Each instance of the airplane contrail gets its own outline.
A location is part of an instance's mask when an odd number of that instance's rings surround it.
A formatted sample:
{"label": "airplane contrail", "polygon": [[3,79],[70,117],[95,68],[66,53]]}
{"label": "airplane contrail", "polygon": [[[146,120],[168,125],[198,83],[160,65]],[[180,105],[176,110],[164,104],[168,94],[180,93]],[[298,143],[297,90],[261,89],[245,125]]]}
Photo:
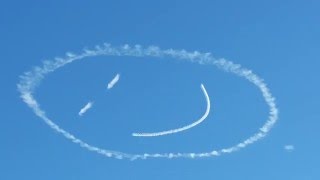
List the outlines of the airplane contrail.
{"label": "airplane contrail", "polygon": [[108,82],[107,89],[110,89],[114,87],[114,85],[118,82],[120,78],[120,74],[119,73],[117,74],[116,75],[109,83]]}
{"label": "airplane contrail", "polygon": [[[67,53],[64,58],[56,58],[51,61],[45,61],[41,67],[37,67],[21,76],[20,77],[20,81],[17,85],[19,91],[20,91],[22,100],[33,110],[35,114],[39,117],[50,127],[57,132],[61,134],[66,138],[83,148],[98,153],[107,157],[112,157],[118,159],[128,159],[132,160],[154,158],[194,158],[213,157],[235,152],[252,144],[266,136],[278,120],[278,111],[275,100],[267,86],[261,78],[250,70],[242,67],[240,65],[224,59],[215,59],[210,53],[190,52],[183,50],[175,50],[171,49],[163,50],[155,46],[152,46],[145,48],[139,45],[132,47],[125,45],[121,47],[113,47],[109,44],[104,44],[103,48],[99,46],[92,50],[84,50],[84,52],[80,54]],[[88,57],[101,56],[101,55],[112,56],[125,56],[142,57],[146,56],[153,57],[169,57],[177,59],[186,60],[192,62],[196,62],[202,65],[214,65],[223,70],[232,73],[249,81],[259,89],[265,101],[269,108],[269,115],[264,125],[254,134],[243,141],[230,147],[220,149],[212,150],[208,152],[196,153],[191,152],[185,153],[175,153],[171,152],[167,153],[150,153],[132,154],[100,148],[89,144],[76,137],[53,122],[40,107],[40,105],[34,97],[35,89],[40,83],[46,75],[72,62]]]}
{"label": "airplane contrail", "polygon": [[210,104],[210,99],[204,85],[202,84],[201,83],[201,88],[203,92],[206,99],[207,105],[206,111],[204,115],[199,119],[191,124],[184,126],[180,128],[163,131],[159,132],[145,133],[132,133],[132,136],[141,137],[153,137],[167,135],[176,133],[187,130],[196,126],[204,121],[207,117],[209,115],[211,103]]}
{"label": "airplane contrail", "polygon": [[88,102],[80,111],[78,114],[80,116],[84,116],[82,115],[88,111],[88,110],[92,108],[93,104],[93,102]]}

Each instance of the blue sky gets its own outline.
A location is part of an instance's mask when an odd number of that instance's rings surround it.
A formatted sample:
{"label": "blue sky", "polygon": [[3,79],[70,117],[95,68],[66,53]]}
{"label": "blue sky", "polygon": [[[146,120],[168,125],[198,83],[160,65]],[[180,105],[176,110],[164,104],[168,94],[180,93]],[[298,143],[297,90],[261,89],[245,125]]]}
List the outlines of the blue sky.
{"label": "blue sky", "polygon": [[[88,2],[40,1],[1,1],[0,11],[1,81],[1,120],[0,179],[143,179],[277,179],[320,179],[319,154],[319,94],[319,52],[320,48],[319,2],[315,1],[163,1],[156,2],[144,1],[92,1]],[[82,149],[52,130],[21,101],[16,86],[22,73],[38,65],[44,60],[64,55],[68,50],[79,54],[83,48],[91,48],[106,42],[118,46],[126,44],[156,45],[164,49],[185,49],[189,51],[211,52],[214,57],[222,57],[251,69],[265,80],[276,99],[280,114],[279,120],[267,137],[240,151],[214,158],[198,159],[154,159],[143,161],[116,160]],[[268,115],[268,109],[257,88],[243,79],[209,65],[200,65],[170,58],[144,58],[99,56],[72,63],[48,75],[37,89],[35,96],[49,117],[62,127],[88,143],[108,149],[131,153],[184,152],[202,152],[231,146],[252,135],[262,126]],[[131,137],[131,133],[137,131],[154,131],[178,127],[193,122],[204,113],[206,103],[200,88],[201,82],[205,85],[212,102],[212,110],[206,121],[190,130],[177,134],[152,138]],[[94,101],[94,107],[81,117],[77,116],[79,111],[88,101]],[[114,88],[108,91],[106,85],[118,72],[122,76]],[[294,150],[289,152],[283,148],[287,145],[294,145]]]}

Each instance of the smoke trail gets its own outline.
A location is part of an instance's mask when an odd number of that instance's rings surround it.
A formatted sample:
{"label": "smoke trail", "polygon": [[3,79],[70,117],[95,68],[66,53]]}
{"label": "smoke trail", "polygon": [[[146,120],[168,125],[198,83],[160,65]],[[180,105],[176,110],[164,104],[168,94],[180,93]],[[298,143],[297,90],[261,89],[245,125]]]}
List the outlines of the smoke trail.
{"label": "smoke trail", "polygon": [[187,130],[196,126],[205,120],[209,114],[210,110],[210,99],[206,90],[203,84],[201,84],[201,88],[205,96],[207,104],[207,106],[205,114],[198,120],[194,122],[193,123],[180,128],[168,130],[166,131],[157,132],[149,133],[133,133],[132,136],[143,137],[153,137],[160,136],[177,133],[183,131]]}
{"label": "smoke trail", "polygon": [[107,89],[109,89],[113,88],[115,84],[119,81],[120,77],[120,74],[116,74],[116,75],[109,83],[108,82]]}
{"label": "smoke trail", "polygon": [[80,115],[78,116],[81,116],[88,111],[88,110],[92,108],[93,104],[93,102],[88,102],[80,111],[78,114]]}
{"label": "smoke trail", "polygon": [[[191,158],[212,157],[230,153],[237,151],[265,137],[277,121],[278,117],[278,110],[276,106],[275,99],[272,95],[269,89],[262,79],[251,71],[231,62],[224,59],[216,59],[209,53],[201,53],[196,51],[191,53],[184,50],[172,50],[174,49],[162,50],[154,45],[147,48],[142,48],[139,44],[131,48],[128,44],[117,48],[105,43],[103,47],[97,46],[92,50],[84,50],[84,52],[78,55],[70,53],[67,53],[65,58],[56,58],[52,61],[45,61],[41,67],[37,67],[21,76],[21,79],[17,86],[23,100],[34,112],[39,117],[54,130],[73,142],[90,151],[96,152],[107,157],[113,157],[119,159],[124,159],[124,158],[132,160],[138,159],[157,158]],[[41,109],[39,104],[33,96],[34,91],[44,77],[48,74],[76,60],[79,60],[87,57],[100,56],[100,55],[115,56],[130,56],[141,57],[145,56],[156,57],[170,57],[178,59],[185,60],[192,62],[196,62],[200,64],[215,65],[223,70],[244,78],[259,88],[265,101],[269,108],[269,115],[264,125],[260,128],[258,132],[245,140],[231,147],[225,148],[218,150],[213,150],[209,152],[197,153],[160,153],[150,154],[146,153],[140,154],[132,154],[103,149],[86,143],[76,137],[63,129],[56,124],[46,116],[45,112]]]}
{"label": "smoke trail", "polygon": [[284,148],[287,152],[291,152],[295,150],[295,146],[293,145],[285,145]]}

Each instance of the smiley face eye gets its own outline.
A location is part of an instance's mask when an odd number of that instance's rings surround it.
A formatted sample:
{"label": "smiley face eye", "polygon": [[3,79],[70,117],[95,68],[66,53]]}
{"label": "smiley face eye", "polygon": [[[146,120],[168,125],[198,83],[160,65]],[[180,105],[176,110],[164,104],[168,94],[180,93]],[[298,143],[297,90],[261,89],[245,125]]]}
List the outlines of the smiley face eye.
{"label": "smiley face eye", "polygon": [[82,108],[81,108],[78,114],[79,116],[83,116],[89,109],[91,109],[94,103],[93,102],[89,102]]}
{"label": "smiley face eye", "polygon": [[[86,50],[80,54],[67,53],[66,57],[44,62],[43,66],[39,67],[35,67],[32,71],[28,72],[21,76],[21,79],[17,86],[21,94],[22,99],[34,112],[40,118],[50,127],[54,130],[59,133],[72,142],[90,151],[98,153],[107,157],[112,157],[118,159],[129,159],[133,160],[137,159],[158,158],[189,158],[212,157],[219,156],[225,154],[231,153],[246,147],[265,137],[277,121],[278,119],[278,111],[275,100],[267,86],[262,79],[251,71],[224,59],[215,59],[208,53],[193,52],[191,53],[184,50],[172,50],[174,49],[162,50],[154,45],[147,48],[143,48],[138,45],[131,47],[128,45],[121,47],[113,47],[106,43],[103,47],[98,46],[93,50]],[[45,111],[40,108],[40,105],[34,97],[35,89],[46,75],[62,67],[75,61],[89,57],[102,56],[125,56],[142,57],[146,56],[158,58],[163,57],[169,57],[198,63],[201,65],[214,65],[223,70],[243,78],[249,81],[259,89],[265,101],[269,108],[269,115],[267,120],[263,126],[259,128],[257,132],[243,141],[232,146],[207,152],[197,153],[188,152],[180,153],[151,153],[143,152],[139,154],[133,154],[104,149],[89,144],[76,137],[72,134],[59,126],[46,115]],[[200,120],[204,120],[208,112],[208,107],[210,107],[210,103],[208,103],[209,96],[207,96],[207,102],[209,105],[207,108],[207,113]],[[84,111],[93,106],[88,104],[84,107]],[[197,121],[191,125],[191,127],[202,121]],[[203,85],[203,89],[205,96],[207,94]],[[113,82],[118,82],[119,78]]]}
{"label": "smiley face eye", "polygon": [[116,75],[108,84],[107,87],[108,90],[112,89],[115,85],[116,84],[117,84],[120,78],[120,74],[119,73],[117,74]]}

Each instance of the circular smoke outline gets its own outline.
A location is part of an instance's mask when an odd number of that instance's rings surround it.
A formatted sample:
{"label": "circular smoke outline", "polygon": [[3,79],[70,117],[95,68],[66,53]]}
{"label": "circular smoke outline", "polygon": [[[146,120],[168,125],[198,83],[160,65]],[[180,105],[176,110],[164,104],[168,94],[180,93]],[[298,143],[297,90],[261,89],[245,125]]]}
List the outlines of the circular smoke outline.
{"label": "circular smoke outline", "polygon": [[[210,53],[201,53],[197,51],[191,52],[184,50],[177,50],[171,49],[163,50],[155,46],[150,46],[144,49],[142,46],[138,45],[131,47],[127,44],[120,47],[114,47],[109,44],[105,44],[102,46],[96,46],[93,50],[86,49],[80,54],[76,54],[68,52],[65,57],[52,60],[48,60],[44,61],[42,66],[38,66],[20,76],[20,81],[17,85],[21,97],[26,104],[32,109],[35,114],[43,120],[46,124],[69,140],[88,150],[101,154],[107,157],[112,157],[118,159],[128,159],[132,160],[154,158],[190,158],[213,157],[234,152],[246,147],[265,137],[277,121],[278,119],[278,111],[275,100],[267,86],[261,78],[250,70],[242,67],[238,64],[235,64],[231,61],[222,58],[218,59],[214,58]],[[186,60],[192,62],[196,62],[202,65],[214,65],[220,69],[246,79],[259,88],[265,101],[269,108],[269,117],[261,128],[260,127],[258,132],[241,142],[230,147],[217,150],[213,150],[209,152],[195,153],[155,153],[131,154],[118,151],[103,149],[89,144],[76,137],[56,124],[49,118],[46,115],[45,111],[41,109],[39,104],[33,95],[36,88],[45,77],[47,74],[51,73],[60,68],[77,60],[80,60],[88,57],[103,56],[121,56],[144,57],[155,57],[159,58],[164,57],[170,57],[175,59]]]}

